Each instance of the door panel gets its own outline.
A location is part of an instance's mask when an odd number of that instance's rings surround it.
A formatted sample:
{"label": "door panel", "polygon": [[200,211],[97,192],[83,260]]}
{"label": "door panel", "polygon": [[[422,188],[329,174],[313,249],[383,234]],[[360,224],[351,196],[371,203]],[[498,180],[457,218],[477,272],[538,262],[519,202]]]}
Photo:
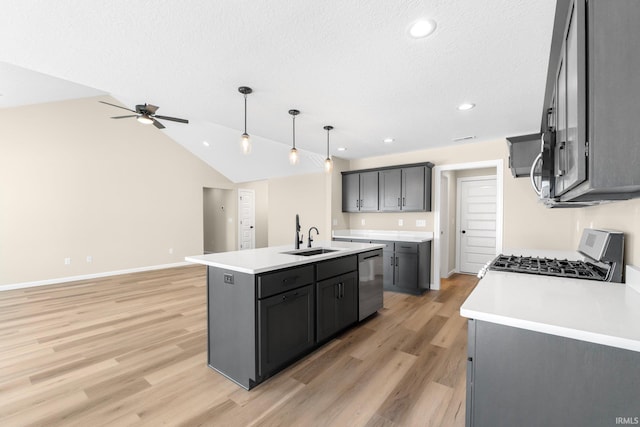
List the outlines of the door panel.
{"label": "door panel", "polygon": [[496,255],[496,192],[496,178],[480,178],[475,180],[469,179],[458,181],[459,202],[458,249],[459,268],[460,272],[474,274]]}
{"label": "door panel", "polygon": [[378,187],[378,172],[364,172],[359,174],[360,178],[360,211],[366,212],[367,211],[378,211],[378,200],[379,196]]}
{"label": "door panel", "polygon": [[402,210],[413,211],[420,211],[425,209],[425,167],[418,167],[402,168]]}
{"label": "door panel", "polygon": [[359,209],[359,189],[360,181],[359,174],[355,173],[351,174],[347,174],[342,176],[343,183],[342,190],[342,212],[357,212]]}
{"label": "door panel", "polygon": [[239,250],[255,248],[255,208],[254,201],[255,195],[253,190],[238,190],[239,239]]}
{"label": "door panel", "polygon": [[401,188],[402,176],[401,169],[391,169],[389,170],[385,170],[379,171],[379,195],[380,211],[397,211],[401,210]]}

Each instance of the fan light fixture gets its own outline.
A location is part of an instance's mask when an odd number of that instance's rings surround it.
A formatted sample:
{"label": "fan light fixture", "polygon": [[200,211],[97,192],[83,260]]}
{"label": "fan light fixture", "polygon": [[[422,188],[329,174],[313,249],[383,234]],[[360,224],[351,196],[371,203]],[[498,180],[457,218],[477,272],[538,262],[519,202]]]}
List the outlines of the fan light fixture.
{"label": "fan light fixture", "polygon": [[412,37],[417,39],[426,37],[432,34],[435,30],[437,26],[436,22],[431,19],[425,19],[423,20],[419,20],[412,24],[409,30],[409,32]]}
{"label": "fan light fixture", "polygon": [[142,114],[137,117],[137,121],[143,124],[152,124],[153,122],[153,121],[149,116],[148,114]]}
{"label": "fan light fixture", "polygon": [[327,156],[324,163],[325,172],[328,173],[332,172],[333,167],[333,163],[331,157],[330,159],[329,144],[329,134],[330,132],[333,128],[333,126],[328,125],[323,127],[327,132]]}
{"label": "fan light fixture", "polygon": [[250,137],[247,131],[247,95],[252,93],[252,89],[249,87],[242,86],[238,88],[238,91],[244,95],[244,132],[241,137],[241,146],[243,154],[251,154],[252,148]]}
{"label": "fan light fixture", "polygon": [[288,113],[292,116],[293,122],[292,146],[292,147],[289,153],[289,161],[291,165],[296,165],[299,161],[299,157],[298,152],[295,146],[295,120],[296,116],[301,112],[298,110],[293,109],[288,111]]}

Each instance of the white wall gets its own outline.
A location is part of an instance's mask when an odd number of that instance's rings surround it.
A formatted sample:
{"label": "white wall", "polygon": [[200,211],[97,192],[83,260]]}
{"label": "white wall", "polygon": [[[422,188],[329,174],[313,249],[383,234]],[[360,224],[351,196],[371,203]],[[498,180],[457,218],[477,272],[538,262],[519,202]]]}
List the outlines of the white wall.
{"label": "white wall", "polygon": [[[111,120],[112,112],[97,100],[115,101],[108,97],[98,97],[0,110],[0,285],[21,283],[184,262],[184,256],[203,253],[203,187],[234,188],[233,183],[191,154],[154,127],[141,125],[135,120]],[[71,265],[64,265],[64,258],[71,258]],[[86,261],[87,255],[92,257],[91,264]]]}

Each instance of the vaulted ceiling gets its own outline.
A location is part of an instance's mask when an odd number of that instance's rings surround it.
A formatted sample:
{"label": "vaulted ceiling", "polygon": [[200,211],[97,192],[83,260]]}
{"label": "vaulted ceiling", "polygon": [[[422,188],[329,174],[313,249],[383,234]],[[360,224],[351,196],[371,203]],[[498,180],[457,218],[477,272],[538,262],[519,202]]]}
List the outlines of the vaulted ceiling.
{"label": "vaulted ceiling", "polygon": [[[480,141],[533,132],[539,129],[555,5],[555,0],[377,0],[369,1],[319,0],[277,1],[236,0],[169,2],[111,0],[97,3],[78,0],[11,0],[3,3],[0,30],[0,108],[86,96],[109,94],[105,99],[130,107],[145,102],[160,106],[158,114],[188,118],[190,125],[165,122],[169,136],[236,182],[321,170],[327,141],[323,125],[333,125],[330,154],[351,159],[458,144],[452,140],[468,136]],[[248,133],[252,135],[254,151],[250,156],[241,155],[238,141],[243,129],[243,99],[237,88],[244,85],[254,88],[248,99]],[[292,137],[292,122],[287,110],[294,108],[302,111],[296,120],[296,145],[303,153],[301,165],[290,166],[286,160]],[[437,28],[431,36],[417,40],[409,36],[408,29],[414,21],[425,18],[436,20]],[[104,105],[105,119],[123,111]],[[458,111],[457,106],[465,101],[477,105],[469,111]],[[394,143],[383,143],[384,138],[394,138]]]}

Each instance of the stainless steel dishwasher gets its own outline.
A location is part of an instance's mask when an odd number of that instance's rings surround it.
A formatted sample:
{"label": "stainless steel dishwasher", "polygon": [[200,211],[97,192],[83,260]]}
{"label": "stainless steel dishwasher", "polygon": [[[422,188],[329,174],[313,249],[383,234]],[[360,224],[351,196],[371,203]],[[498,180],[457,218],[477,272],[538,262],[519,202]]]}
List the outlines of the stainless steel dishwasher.
{"label": "stainless steel dishwasher", "polygon": [[383,265],[382,250],[379,249],[358,254],[359,297],[359,319],[360,321],[373,314],[379,309],[383,307]]}

